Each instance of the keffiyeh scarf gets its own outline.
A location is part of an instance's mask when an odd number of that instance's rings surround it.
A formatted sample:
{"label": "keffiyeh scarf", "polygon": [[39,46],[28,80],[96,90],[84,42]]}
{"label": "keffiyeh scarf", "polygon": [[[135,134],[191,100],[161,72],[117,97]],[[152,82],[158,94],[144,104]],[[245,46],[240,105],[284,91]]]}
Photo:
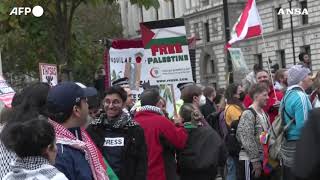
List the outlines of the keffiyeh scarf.
{"label": "keffiyeh scarf", "polygon": [[9,166],[12,168],[12,171],[7,174],[4,178],[1,179],[6,180],[13,180],[11,179],[20,180],[32,180],[36,179],[49,180],[67,180],[67,179],[64,174],[63,175],[60,171],[50,164],[48,160],[40,156],[30,156],[32,157],[19,158],[14,162]]}
{"label": "keffiyeh scarf", "polygon": [[48,121],[53,125],[56,135],[57,144],[61,144],[70,146],[76,149],[83,151],[85,154],[85,156],[89,163],[90,167],[92,171],[93,177],[96,180],[109,180],[109,179],[106,173],[106,166],[104,162],[101,154],[98,150],[89,136],[84,129],[81,128],[81,133],[82,139],[83,141],[78,140],[71,132],[61,125],[51,120]]}
{"label": "keffiyeh scarf", "polygon": [[125,127],[133,127],[139,125],[134,121],[133,121],[131,117],[128,113],[124,112],[122,112],[122,114],[117,118],[113,120],[110,120],[108,119],[106,114],[101,114],[101,116],[96,121],[91,123],[91,124],[95,125],[102,124],[111,127],[115,129],[121,129]]}

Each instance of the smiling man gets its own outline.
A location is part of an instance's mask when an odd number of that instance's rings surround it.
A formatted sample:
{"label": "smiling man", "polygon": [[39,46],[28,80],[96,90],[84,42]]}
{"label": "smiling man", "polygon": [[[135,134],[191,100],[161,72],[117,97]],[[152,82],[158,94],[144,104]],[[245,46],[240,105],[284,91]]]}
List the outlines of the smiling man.
{"label": "smiling man", "polygon": [[126,105],[127,95],[126,91],[120,86],[114,86],[106,90],[106,95],[104,99],[104,107],[105,113],[101,115],[97,122],[93,122],[88,128],[87,130],[95,143],[102,153],[109,166],[113,170],[120,180],[146,180],[147,160],[147,153],[143,129],[131,119],[130,115],[129,115],[122,110]]}
{"label": "smiling man", "polygon": [[[275,119],[275,118],[278,114],[279,109],[278,106],[283,97],[283,93],[282,92],[278,90],[274,90],[273,84],[271,82],[271,78],[266,70],[260,70],[256,72],[256,76],[257,84],[264,84],[268,86],[268,94],[269,98],[266,106],[263,108],[270,118],[270,123],[272,123]],[[247,108],[252,105],[253,101],[249,94],[245,97],[243,104],[247,107]]]}

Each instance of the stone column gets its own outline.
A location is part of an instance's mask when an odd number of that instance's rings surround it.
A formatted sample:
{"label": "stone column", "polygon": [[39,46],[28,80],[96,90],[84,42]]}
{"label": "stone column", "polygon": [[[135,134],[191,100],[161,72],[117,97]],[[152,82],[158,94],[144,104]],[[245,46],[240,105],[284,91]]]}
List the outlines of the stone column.
{"label": "stone column", "polygon": [[180,3],[176,3],[179,4],[177,7],[178,8],[180,13],[177,15],[175,16],[178,17],[182,17],[184,13],[186,10],[186,4],[185,0],[176,0]]}
{"label": "stone column", "polygon": [[127,15],[128,11],[128,2],[126,1],[121,1],[119,2],[120,6],[121,14],[121,18],[123,29],[123,36],[127,37],[128,35],[128,13]]}
{"label": "stone column", "polygon": [[170,5],[171,7],[171,2],[167,1],[165,1],[164,4],[165,4],[164,13],[165,17],[164,15],[165,19],[168,19],[172,17],[171,14],[172,11],[171,10]]}
{"label": "stone column", "polygon": [[128,7],[128,15],[127,13],[128,19],[128,34],[129,36],[132,35],[133,29],[134,28],[133,25],[134,27],[133,22],[134,18],[133,15],[134,17],[133,12],[133,8],[131,4],[129,4]]}
{"label": "stone column", "polygon": [[143,7],[143,12],[144,22],[153,21],[157,20],[156,19],[156,10],[155,8],[151,8],[147,10],[144,8]]}
{"label": "stone column", "polygon": [[134,5],[132,6],[133,8],[132,14],[128,14],[128,16],[132,16],[134,18],[132,19],[133,25],[133,34],[131,35],[135,35],[140,28],[139,23],[141,22],[141,18],[140,7],[138,5]]}
{"label": "stone column", "polygon": [[197,5],[197,1],[199,0],[191,0],[191,8],[195,8]]}
{"label": "stone column", "polygon": [[175,1],[173,0],[169,0],[168,2],[167,0],[168,8],[168,12],[167,10],[168,14],[168,18],[174,18],[173,14],[173,10],[174,12],[177,8],[176,6],[174,10],[173,7],[172,3]]}
{"label": "stone column", "polygon": [[183,0],[185,1],[185,5],[187,6],[185,6],[188,11],[191,7],[191,0]]}

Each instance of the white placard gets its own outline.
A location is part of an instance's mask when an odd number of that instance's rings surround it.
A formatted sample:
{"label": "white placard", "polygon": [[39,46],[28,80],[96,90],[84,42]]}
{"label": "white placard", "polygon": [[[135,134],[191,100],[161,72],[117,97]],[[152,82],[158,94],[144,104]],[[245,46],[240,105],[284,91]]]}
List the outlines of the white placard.
{"label": "white placard", "polygon": [[58,74],[57,65],[53,64],[39,63],[40,81],[40,82],[44,82],[49,84],[50,86],[54,86],[58,84]]}

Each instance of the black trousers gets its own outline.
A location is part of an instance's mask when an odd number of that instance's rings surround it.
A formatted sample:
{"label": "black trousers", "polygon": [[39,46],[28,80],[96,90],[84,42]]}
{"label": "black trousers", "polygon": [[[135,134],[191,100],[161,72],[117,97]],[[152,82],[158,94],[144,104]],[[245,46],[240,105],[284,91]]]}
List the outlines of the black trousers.
{"label": "black trousers", "polygon": [[246,180],[246,176],[248,176],[248,173],[250,173],[250,180],[270,180],[271,178],[271,177],[266,175],[262,172],[260,177],[259,178],[255,178],[253,172],[252,174],[253,167],[252,169],[252,164],[250,163],[249,165],[250,171],[251,172],[246,172],[246,161],[239,161],[239,165],[237,171],[238,172],[237,175],[237,180]]}
{"label": "black trousers", "polygon": [[291,168],[289,167],[283,166],[283,180],[297,180],[294,174],[293,173]]}

